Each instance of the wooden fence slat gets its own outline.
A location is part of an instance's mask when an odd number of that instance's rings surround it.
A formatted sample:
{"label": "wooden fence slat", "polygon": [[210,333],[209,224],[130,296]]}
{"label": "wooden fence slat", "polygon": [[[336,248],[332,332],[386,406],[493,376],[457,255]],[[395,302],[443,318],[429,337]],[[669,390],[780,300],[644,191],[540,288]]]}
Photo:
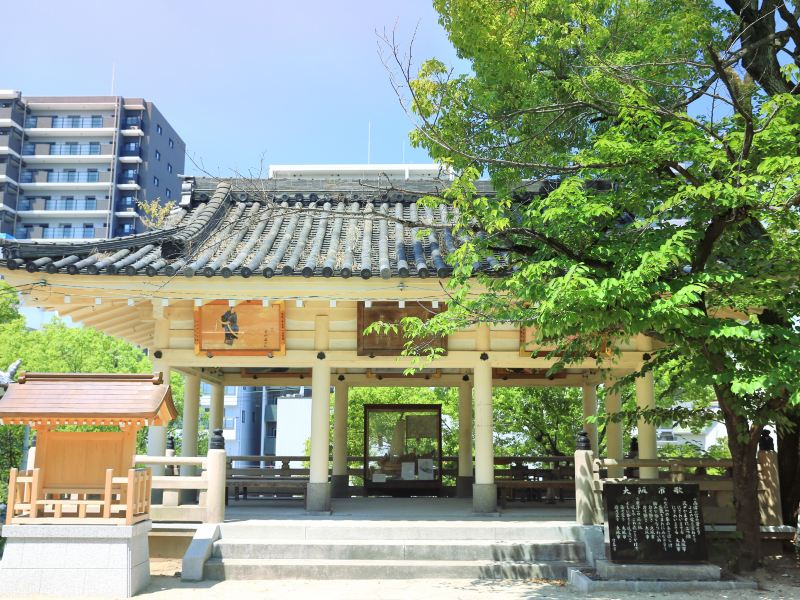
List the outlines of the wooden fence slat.
{"label": "wooden fence slat", "polygon": [[18,471],[16,468],[12,468],[9,473],[10,475],[8,490],[6,524],[11,524],[13,515],[14,515],[16,510],[17,481],[17,475]]}

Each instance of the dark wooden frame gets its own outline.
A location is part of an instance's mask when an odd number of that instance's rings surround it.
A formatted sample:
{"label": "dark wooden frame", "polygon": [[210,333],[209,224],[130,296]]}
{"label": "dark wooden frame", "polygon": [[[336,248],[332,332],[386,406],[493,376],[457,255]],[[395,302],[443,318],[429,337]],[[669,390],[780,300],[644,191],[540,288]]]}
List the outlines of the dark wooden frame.
{"label": "dark wooden frame", "polygon": [[[364,496],[376,494],[406,497],[414,495],[440,495],[442,487],[442,431],[441,404],[405,404],[394,403],[390,404],[364,404],[364,427],[363,466]],[[437,426],[437,434],[438,438],[437,449],[437,457],[438,467],[436,478],[432,480],[394,480],[383,483],[373,483],[369,477],[369,413],[390,412],[426,412],[424,411],[434,412],[438,415]]]}
{"label": "dark wooden frame", "polygon": [[[391,315],[385,322],[399,323],[402,318],[407,316],[423,318],[443,310],[443,308],[433,308],[432,302],[407,301],[405,308],[399,308],[397,302],[391,301],[374,301],[368,309],[363,301],[359,301],[357,305],[357,356],[400,356],[403,350],[405,339],[401,338],[399,344],[390,336],[375,333],[367,335],[363,334],[364,330],[373,323],[380,320],[378,312],[387,313]],[[420,343],[430,343],[443,349],[446,355],[448,350],[448,341],[446,336],[438,337],[420,340]]]}

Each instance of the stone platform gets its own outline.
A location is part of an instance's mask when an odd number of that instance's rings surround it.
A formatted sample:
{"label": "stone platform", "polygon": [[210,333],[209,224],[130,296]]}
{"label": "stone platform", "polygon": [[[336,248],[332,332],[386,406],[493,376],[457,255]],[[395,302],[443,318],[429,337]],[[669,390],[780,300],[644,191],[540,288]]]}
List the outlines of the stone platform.
{"label": "stone platform", "polygon": [[152,526],[150,521],[143,521],[132,526],[110,525],[7,525],[2,527],[2,534],[6,539],[3,558],[0,562],[0,596],[42,595],[83,597],[94,596],[131,597],[146,587],[150,579],[148,544],[148,533]]}
{"label": "stone platform", "polygon": [[530,504],[491,515],[474,513],[470,499],[444,498],[362,498],[334,499],[330,516],[320,517],[301,510],[302,503],[231,502],[205,568],[205,577],[209,579],[456,579],[565,579],[569,568],[592,566],[603,548],[602,528],[578,526],[574,520],[574,507]]}
{"label": "stone platform", "polygon": [[668,593],[672,592],[715,591],[757,589],[755,581],[741,579],[722,581],[720,567],[710,563],[688,564],[673,564],[617,563],[602,559],[595,561],[595,572],[576,569],[570,569],[568,583],[574,589],[583,593],[609,591],[650,592]]}

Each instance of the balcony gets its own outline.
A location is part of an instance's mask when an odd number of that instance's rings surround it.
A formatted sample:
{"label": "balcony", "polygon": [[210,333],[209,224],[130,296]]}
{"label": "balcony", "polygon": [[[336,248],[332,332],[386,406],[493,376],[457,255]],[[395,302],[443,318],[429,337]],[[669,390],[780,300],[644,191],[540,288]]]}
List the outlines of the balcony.
{"label": "balcony", "polygon": [[138,171],[121,171],[118,177],[118,183],[121,184],[139,183],[139,175]]}
{"label": "balcony", "polygon": [[21,125],[23,121],[23,112],[20,108],[16,103],[12,103],[12,106],[4,107],[0,107],[0,120],[8,120],[18,125]]}
{"label": "balcony", "polygon": [[141,147],[138,143],[134,142],[130,142],[123,145],[121,149],[120,155],[128,157],[129,156],[134,157],[132,156],[139,157],[141,154]]}
{"label": "balcony", "polygon": [[98,117],[71,117],[34,116],[26,118],[25,125],[27,137],[67,137],[109,135],[114,133],[116,129],[116,118],[112,116]]}
{"label": "balcony", "polygon": [[56,189],[61,188],[83,188],[98,189],[107,188],[111,180],[110,172],[84,171],[50,171],[40,170],[38,171],[23,171],[21,184],[28,188]]}
{"label": "balcony", "polygon": [[103,147],[100,143],[82,144],[35,143],[28,142],[23,146],[22,151],[26,164],[30,165],[41,164],[74,163],[108,163],[113,157],[110,145],[106,145],[108,154],[101,154]]}
{"label": "balcony", "polygon": [[27,156],[40,154],[43,155],[64,155],[75,156],[92,155],[99,156],[101,152],[100,144],[55,144],[40,143],[36,144],[26,144],[23,150],[23,154]]}
{"label": "balcony", "polygon": [[16,162],[0,162],[0,181],[5,180],[11,180],[14,182],[18,182],[20,178],[20,170],[19,161],[15,159],[11,159]]}
{"label": "balcony", "polygon": [[123,197],[117,202],[116,207],[116,211],[121,212],[127,211],[130,212],[134,212],[137,206],[137,202],[136,198],[127,197]]}
{"label": "balcony", "polygon": [[22,146],[21,138],[17,135],[15,135],[8,133],[10,134],[0,134],[0,148],[6,147],[18,154],[21,154]]}
{"label": "balcony", "polygon": [[63,212],[104,212],[108,209],[109,201],[89,198],[56,198],[34,197],[26,197],[19,200],[18,210],[22,212],[30,211]]}
{"label": "balcony", "polygon": [[15,234],[18,239],[45,239],[49,240],[58,239],[101,239],[107,237],[107,227],[51,227],[32,226],[28,227],[19,228]]}
{"label": "balcony", "polygon": [[143,162],[141,155],[141,146],[136,142],[130,142],[123,145],[120,149],[119,161],[124,164],[139,164]]}
{"label": "balcony", "polygon": [[15,210],[16,206],[16,192],[10,192],[5,190],[4,186],[0,185],[0,208],[0,212],[5,208]]}

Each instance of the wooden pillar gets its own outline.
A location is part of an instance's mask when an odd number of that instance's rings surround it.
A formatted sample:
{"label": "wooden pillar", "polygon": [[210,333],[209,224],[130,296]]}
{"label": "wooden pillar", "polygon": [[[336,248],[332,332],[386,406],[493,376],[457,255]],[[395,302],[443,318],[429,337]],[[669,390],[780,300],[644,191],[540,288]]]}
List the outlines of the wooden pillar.
{"label": "wooden pillar", "polygon": [[[183,414],[181,445],[181,457],[190,457],[197,456],[199,417],[200,379],[198,375],[185,374],[184,379],[184,391]],[[194,503],[197,495],[195,490],[181,490],[181,504]],[[180,465],[180,476],[197,476],[197,469],[191,465]]]}
{"label": "wooden pillar", "polygon": [[591,444],[591,448],[595,455],[598,453],[598,436],[596,423],[588,420],[591,417],[595,417],[597,413],[597,392],[596,385],[587,383],[582,386],[583,402],[583,420],[584,418],[583,430],[587,433]]}
{"label": "wooden pillar", "polygon": [[[331,483],[332,487],[331,491],[332,497],[337,498],[349,497],[349,479],[347,471],[348,466],[347,459],[348,450],[347,446],[348,402],[349,386],[343,379],[335,381],[334,388],[334,429],[332,474]],[[341,374],[339,377],[345,378]]]}
{"label": "wooden pillar", "polygon": [[492,513],[496,512],[497,501],[494,480],[493,425],[492,400],[492,368],[487,360],[481,360],[474,369],[475,417],[475,482],[473,486],[473,511],[479,513]]}
{"label": "wooden pillar", "polygon": [[456,497],[472,497],[472,486],[474,482],[473,467],[472,422],[473,417],[472,398],[472,386],[467,376],[464,377],[468,380],[458,386],[459,396],[459,402],[458,406],[459,412],[458,420],[459,432],[458,459],[458,475],[456,485]]}
{"label": "wooden pillar", "polygon": [[331,369],[324,361],[324,352],[322,357],[312,368],[312,396],[310,473],[306,496],[306,509],[310,512],[329,512],[331,493],[328,472],[330,425],[330,387]]}
{"label": "wooden pillar", "polygon": [[[164,316],[162,303],[158,300],[152,300],[152,314],[155,319],[154,330],[153,346],[150,350],[153,373],[162,373],[164,383],[169,384],[171,375],[169,366],[161,359],[161,355],[169,343],[169,320]],[[147,455],[152,456],[166,456],[167,426],[149,426],[147,436]],[[153,476],[164,474],[164,465],[152,465],[152,472]],[[154,498],[159,495],[161,491],[154,491]]]}
{"label": "wooden pillar", "polygon": [[[607,458],[621,461],[623,457],[623,439],[622,422],[608,420],[606,427]],[[616,383],[614,378],[608,378],[605,383],[606,396],[605,403],[605,410],[607,415],[611,415],[619,412],[621,408],[621,402],[619,390],[612,390],[612,386]],[[608,477],[622,477],[623,471],[621,467],[612,467],[608,469]]]}
{"label": "wooden pillar", "polygon": [[209,425],[209,440],[214,429],[222,429],[224,416],[224,385],[221,383],[210,383],[211,387]]}
{"label": "wooden pillar", "polygon": [[[650,423],[641,418],[637,422],[637,430],[639,454],[640,459],[657,459],[657,450],[656,427],[655,423]],[[635,380],[636,398],[637,408],[646,410],[655,408],[654,384],[653,373],[649,372]],[[639,467],[639,477],[646,479],[658,479],[658,471],[657,467]]]}

